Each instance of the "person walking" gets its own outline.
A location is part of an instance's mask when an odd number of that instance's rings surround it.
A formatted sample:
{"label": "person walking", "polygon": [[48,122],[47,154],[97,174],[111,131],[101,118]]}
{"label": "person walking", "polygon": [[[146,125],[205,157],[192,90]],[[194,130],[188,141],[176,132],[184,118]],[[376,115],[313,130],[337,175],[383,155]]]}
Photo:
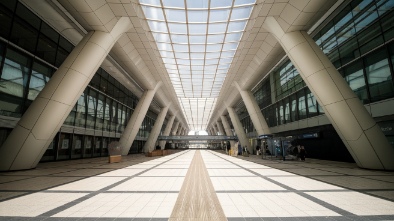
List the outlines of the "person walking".
{"label": "person walking", "polygon": [[305,150],[304,146],[301,146],[300,148],[299,155],[301,160],[304,161],[305,161],[306,150]]}

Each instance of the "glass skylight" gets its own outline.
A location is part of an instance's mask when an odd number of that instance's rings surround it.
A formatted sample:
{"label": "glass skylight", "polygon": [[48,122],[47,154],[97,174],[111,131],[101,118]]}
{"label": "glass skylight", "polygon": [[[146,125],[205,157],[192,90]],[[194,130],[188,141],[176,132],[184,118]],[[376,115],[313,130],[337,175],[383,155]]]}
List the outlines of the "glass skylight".
{"label": "glass skylight", "polygon": [[189,125],[190,130],[205,130],[220,91],[240,41],[256,0],[186,0],[182,1],[166,0],[140,0],[140,4],[170,78]]}

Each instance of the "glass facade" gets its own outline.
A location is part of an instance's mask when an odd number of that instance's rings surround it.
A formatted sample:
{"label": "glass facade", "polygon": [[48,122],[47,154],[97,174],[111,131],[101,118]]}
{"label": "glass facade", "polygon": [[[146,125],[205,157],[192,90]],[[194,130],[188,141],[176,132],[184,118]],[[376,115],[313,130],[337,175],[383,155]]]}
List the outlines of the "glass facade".
{"label": "glass facade", "polygon": [[[393,67],[394,55],[394,1],[386,0],[353,0],[343,7],[339,13],[332,13],[332,17],[320,27],[312,34],[313,38],[336,67],[349,85],[364,104],[375,102],[394,97]],[[253,91],[254,95],[267,123],[271,127],[316,116],[325,113],[311,92],[306,86],[296,69],[288,58],[275,68]],[[245,129],[251,126],[251,121],[241,120]],[[243,112],[237,111],[241,119],[247,118]]]}
{"label": "glass facade", "polygon": [[[0,37],[5,40],[0,40],[0,115],[9,117],[20,118],[68,55],[73,50],[74,46],[29,10],[22,4],[15,0],[0,1]],[[43,156],[42,161],[62,160],[89,157],[106,156],[108,144],[119,139],[119,135],[123,132],[139,99],[103,69],[100,67],[63,124],[80,131],[94,131],[95,136],[80,132],[59,132]],[[155,113],[151,112],[145,116],[138,135],[139,142],[144,143],[157,117]],[[1,132],[8,134],[11,129],[0,127]],[[111,136],[96,135],[111,131]],[[140,152],[143,148],[129,151],[131,152]],[[2,136],[2,143],[7,137]]]}

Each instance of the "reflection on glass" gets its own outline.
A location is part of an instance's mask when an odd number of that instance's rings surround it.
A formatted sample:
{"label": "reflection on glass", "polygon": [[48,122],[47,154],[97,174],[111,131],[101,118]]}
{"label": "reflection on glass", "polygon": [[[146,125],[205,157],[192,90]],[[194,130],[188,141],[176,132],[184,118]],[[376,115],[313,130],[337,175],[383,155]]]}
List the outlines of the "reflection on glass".
{"label": "reflection on glass", "polygon": [[27,88],[26,85],[29,72],[30,60],[29,58],[13,50],[8,49],[4,63],[2,72],[0,80],[0,94],[2,94],[4,105],[0,108],[0,112],[2,115],[20,117],[23,111],[22,106],[23,99],[25,92]]}
{"label": "reflection on glass", "polygon": [[95,116],[97,105],[97,97],[96,99],[97,94],[98,93],[91,89],[89,90],[89,94],[87,97],[87,115],[86,128],[89,128],[94,129],[96,114]]}
{"label": "reflection on glass", "polygon": [[81,135],[76,135],[76,133],[73,137],[73,143],[71,157],[73,159],[81,158],[82,157],[83,143],[83,136]]}
{"label": "reflection on glass", "polygon": [[307,117],[307,111],[306,107],[304,91],[302,90],[297,93],[298,101],[298,108],[299,118],[300,120],[308,118]]}
{"label": "reflection on glass", "polygon": [[357,62],[353,64],[348,66],[344,69],[344,74],[346,82],[348,83],[350,87],[364,104],[368,102],[368,94],[367,90],[363,71],[363,67],[361,62]]}
{"label": "reflection on glass", "polygon": [[37,96],[38,94],[44,87],[49,80],[52,74],[52,69],[39,63],[35,62],[33,64],[32,72],[30,80],[29,87],[28,99],[30,100],[34,100]]}
{"label": "reflection on glass", "polygon": [[60,135],[57,154],[57,159],[61,160],[62,159],[70,159],[71,147],[72,143],[71,142],[71,134],[63,133],[60,134]]}
{"label": "reflection on glass", "polygon": [[308,111],[308,117],[312,117],[318,115],[317,108],[317,103],[316,99],[313,94],[309,91],[307,94]]}
{"label": "reflection on glass", "polygon": [[85,127],[86,111],[86,104],[87,100],[86,89],[85,91],[80,97],[77,102],[76,106],[77,108],[75,120],[75,126],[78,127]]}
{"label": "reflection on glass", "polygon": [[387,52],[384,50],[380,50],[369,55],[365,58],[366,72],[368,83],[371,99],[372,102],[377,101],[391,97],[394,95],[394,88],[388,60],[386,56]]}

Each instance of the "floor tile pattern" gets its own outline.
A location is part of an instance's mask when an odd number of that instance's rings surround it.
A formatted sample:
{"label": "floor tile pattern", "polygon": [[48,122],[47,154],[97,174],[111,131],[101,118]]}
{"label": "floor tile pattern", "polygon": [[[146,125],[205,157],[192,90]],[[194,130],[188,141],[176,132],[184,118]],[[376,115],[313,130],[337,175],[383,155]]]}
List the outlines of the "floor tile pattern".
{"label": "floor tile pattern", "polygon": [[[311,159],[304,162],[287,160],[283,161],[270,156],[231,157],[220,151],[200,150],[185,150],[168,156],[148,158],[143,155],[130,155],[123,158],[121,163],[108,164],[108,158],[98,158],[46,163],[40,163],[36,169],[32,170],[9,172],[0,172],[0,220],[29,220],[64,221],[87,220],[110,220],[157,221],[168,220],[173,213],[179,214],[171,220],[218,220],[218,218],[231,221],[301,221],[317,221],[394,220],[394,172],[366,170],[358,168],[355,164]],[[215,208],[222,208],[222,215],[218,215]]]}
{"label": "floor tile pattern", "polygon": [[223,221],[227,220],[218,199],[209,177],[207,169],[206,169],[199,150],[197,150],[192,161],[176,203],[169,220],[172,221],[197,220],[202,220]]}

